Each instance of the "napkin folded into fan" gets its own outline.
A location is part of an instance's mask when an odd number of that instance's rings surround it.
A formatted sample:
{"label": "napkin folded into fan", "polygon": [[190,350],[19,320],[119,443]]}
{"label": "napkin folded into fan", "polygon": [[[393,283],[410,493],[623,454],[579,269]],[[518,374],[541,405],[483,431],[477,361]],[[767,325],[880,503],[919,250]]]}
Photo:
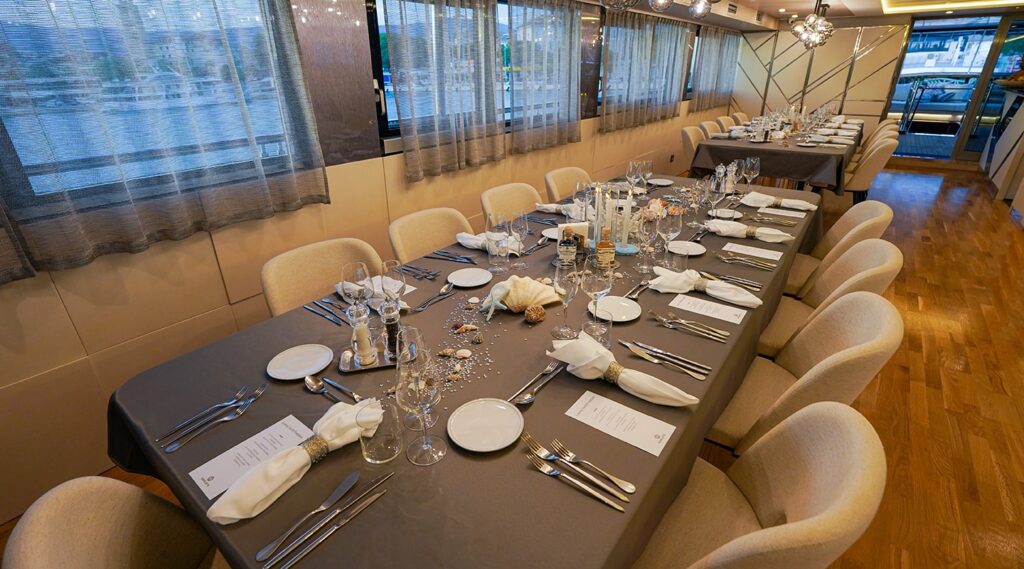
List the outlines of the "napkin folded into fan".
{"label": "napkin folded into fan", "polygon": [[[457,242],[464,247],[471,249],[487,250],[487,244],[486,233],[482,233],[476,235],[464,232],[459,232],[456,236]],[[516,236],[512,235],[508,235],[509,243],[509,249],[511,254],[520,255],[522,248],[522,244]]]}
{"label": "napkin folded into fan", "polygon": [[[367,305],[372,309],[379,312],[389,295],[384,291],[396,291],[389,296],[395,296],[404,287],[405,294],[415,289],[398,280],[390,277],[377,275],[364,280],[357,283],[353,283],[347,281],[335,284],[335,289],[338,294],[344,298],[346,289],[350,290],[354,288],[364,288],[368,287],[372,290],[373,296],[367,301]],[[409,309],[408,304],[400,300],[401,309]]]}
{"label": "napkin folded into fan", "polygon": [[582,379],[591,380],[602,378],[617,385],[630,394],[653,403],[661,405],[679,407],[698,404],[700,400],[673,386],[653,376],[634,370],[625,368],[616,362],[613,353],[583,331],[575,340],[553,340],[553,351],[546,352],[548,356],[568,364],[567,371]]}
{"label": "napkin folded into fan", "polygon": [[[577,203],[563,204],[548,204],[536,203],[536,210],[545,213],[560,214],[572,219],[583,219],[583,207]],[[595,216],[595,211],[593,207],[588,207],[588,219],[593,219]]]}
{"label": "napkin folded into fan", "polygon": [[650,281],[650,288],[659,292],[681,294],[697,290],[704,292],[710,296],[744,307],[756,308],[763,304],[761,300],[750,292],[738,286],[721,281],[705,279],[697,271],[690,269],[686,270],[681,273],[660,267],[654,267],[654,271],[658,276]]}
{"label": "napkin folded into fan", "polygon": [[[364,431],[368,437],[374,433],[383,416],[380,403],[375,399],[367,399],[353,405],[342,402],[334,404],[313,426],[314,437],[301,445],[281,450],[271,458],[259,464],[244,474],[209,508],[207,515],[210,520],[223,525],[254,517],[262,512],[302,478],[315,461],[319,461],[329,453],[357,440]],[[377,409],[376,421],[371,415],[372,428],[358,425],[355,417],[365,408]]]}
{"label": "napkin folded into fan", "polygon": [[708,230],[720,236],[739,238],[747,238],[752,237],[758,240],[770,243],[782,243],[794,240],[793,236],[783,231],[773,228],[749,226],[740,222],[715,219],[717,220],[710,220],[705,224]]}
{"label": "napkin folded into fan", "polygon": [[785,208],[808,211],[814,211],[819,207],[804,200],[780,198],[753,191],[743,196],[741,203],[746,206],[760,208],[777,206]]}

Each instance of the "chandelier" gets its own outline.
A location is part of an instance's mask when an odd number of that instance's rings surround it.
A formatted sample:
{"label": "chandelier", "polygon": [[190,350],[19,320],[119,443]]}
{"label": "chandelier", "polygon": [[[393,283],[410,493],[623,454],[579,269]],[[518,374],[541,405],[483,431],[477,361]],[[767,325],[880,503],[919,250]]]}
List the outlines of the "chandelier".
{"label": "chandelier", "polygon": [[649,6],[653,11],[658,13],[662,13],[666,11],[671,8],[674,2],[673,0],[649,0]]}
{"label": "chandelier", "polygon": [[689,9],[690,16],[695,19],[701,19],[708,15],[711,11],[712,5],[720,1],[721,0],[692,0]]}
{"label": "chandelier", "polygon": [[791,32],[804,44],[806,49],[812,49],[816,47],[824,45],[826,41],[830,38],[834,30],[833,24],[826,20],[825,15],[829,5],[822,3],[822,0],[816,0],[813,12],[806,17],[803,22],[794,23],[791,27]]}
{"label": "chandelier", "polygon": [[640,3],[640,0],[601,0],[602,5],[610,11],[619,12],[623,12],[635,7]]}

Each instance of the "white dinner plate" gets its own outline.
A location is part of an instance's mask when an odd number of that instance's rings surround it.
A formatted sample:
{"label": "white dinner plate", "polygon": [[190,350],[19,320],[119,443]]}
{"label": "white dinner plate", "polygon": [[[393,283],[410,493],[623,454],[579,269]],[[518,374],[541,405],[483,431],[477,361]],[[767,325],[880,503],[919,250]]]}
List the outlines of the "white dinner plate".
{"label": "white dinner plate", "polygon": [[800,142],[795,144],[798,146],[801,147],[815,147],[819,146],[815,143],[811,142]]}
{"label": "white dinner plate", "polygon": [[647,182],[654,186],[663,187],[670,186],[674,183],[670,180],[666,179],[651,179]]}
{"label": "white dinner plate", "polygon": [[477,452],[490,452],[499,450],[517,442],[523,430],[524,418],[516,406],[504,400],[493,398],[482,398],[467,402],[459,407],[450,415],[447,425],[448,436],[459,446],[467,450]]}
{"label": "white dinner plate", "polygon": [[275,379],[289,381],[303,379],[308,375],[313,375],[325,369],[332,362],[334,355],[332,349],[326,346],[318,344],[306,344],[290,348],[278,354],[268,363],[266,371],[269,376]]}
{"label": "white dinner plate", "polygon": [[691,256],[697,256],[706,253],[706,247],[698,243],[689,241],[673,241],[668,244],[668,248],[669,252],[680,255]]}
{"label": "white dinner plate", "polygon": [[724,208],[720,208],[709,211],[709,215],[716,218],[723,219],[739,219],[743,217],[743,214],[740,212],[732,209]]}
{"label": "white dinner plate", "polygon": [[[602,314],[606,312],[611,314],[613,323],[626,322],[637,319],[642,313],[642,308],[638,303],[625,297],[613,296],[607,296],[600,299],[600,309]],[[588,309],[593,315],[595,302],[591,301],[588,305]]]}
{"label": "white dinner plate", "polygon": [[492,280],[493,276],[490,272],[485,269],[479,268],[463,268],[450,273],[447,278],[448,282],[458,287],[465,288],[480,286],[486,284]]}
{"label": "white dinner plate", "polygon": [[559,232],[559,227],[550,227],[543,230],[541,234],[545,237],[551,240],[558,241],[560,237]]}

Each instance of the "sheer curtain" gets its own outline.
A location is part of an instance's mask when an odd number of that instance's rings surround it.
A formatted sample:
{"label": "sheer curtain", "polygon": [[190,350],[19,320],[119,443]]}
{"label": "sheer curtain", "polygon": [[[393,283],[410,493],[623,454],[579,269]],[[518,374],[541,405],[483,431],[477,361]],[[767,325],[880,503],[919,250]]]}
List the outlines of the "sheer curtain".
{"label": "sheer curtain", "polygon": [[496,0],[383,0],[391,75],[404,150],[407,181],[414,181],[448,172],[503,159],[505,155],[504,128],[504,94],[500,50],[496,29]]}
{"label": "sheer curtain", "polygon": [[141,251],[160,240],[182,239],[198,231],[329,201],[314,121],[302,79],[288,0],[24,0],[0,5],[0,283],[33,275],[35,271],[64,269],[82,265],[103,254]]}
{"label": "sheer curtain", "polygon": [[578,3],[572,0],[509,0],[510,20],[509,49],[512,151],[518,153],[547,148],[580,140],[581,11]]}
{"label": "sheer curtain", "polygon": [[685,47],[690,27],[680,22],[633,12],[608,12],[606,16],[603,61],[603,93],[600,128],[602,132],[611,132],[677,116],[679,112],[678,107],[682,95]]}
{"label": "sheer curtain", "polygon": [[691,104],[691,111],[701,111],[729,104],[735,80],[741,36],[738,33],[715,27],[705,26],[701,28],[699,49],[697,55],[693,84],[693,98]]}

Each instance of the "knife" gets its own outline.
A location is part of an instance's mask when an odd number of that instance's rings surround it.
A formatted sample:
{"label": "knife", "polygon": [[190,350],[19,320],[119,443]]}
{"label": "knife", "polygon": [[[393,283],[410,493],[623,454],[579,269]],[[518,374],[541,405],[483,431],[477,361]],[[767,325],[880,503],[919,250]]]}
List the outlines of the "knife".
{"label": "knife", "polygon": [[355,507],[353,511],[326,530],[282,566],[282,569],[288,569],[299,561],[329,537],[336,531],[345,525],[369,506],[385,494],[388,491],[385,489],[373,495]]}
{"label": "knife", "polygon": [[655,358],[639,347],[623,340],[619,340],[620,343],[636,355],[652,363],[664,366],[675,371],[686,374],[698,380],[702,381],[706,379],[706,375],[693,371],[666,359],[660,359]]}
{"label": "knife", "polygon": [[357,394],[348,388],[337,382],[325,376],[321,376],[325,383],[326,383],[337,389],[357,403],[362,401],[363,397]]}
{"label": "knife", "polygon": [[316,306],[320,308],[327,313],[333,316],[343,323],[350,325],[348,318],[338,313],[327,304],[319,300],[313,301]]}
{"label": "knife", "polygon": [[334,506],[357,482],[359,478],[359,471],[357,470],[344,479],[322,504],[304,516],[272,542],[267,545],[256,554],[256,561],[263,561],[270,557],[283,542],[299,527],[312,516],[329,508]]}
{"label": "knife", "polygon": [[466,264],[476,264],[475,261],[465,259],[449,257],[445,256],[432,254],[428,254],[423,257],[427,259],[442,260]]}
{"label": "knife", "polygon": [[660,355],[671,359],[676,363],[698,370],[702,373],[706,373],[711,371],[712,367],[682,357],[641,342],[639,341],[633,341],[634,344],[657,355]]}
{"label": "knife", "polygon": [[314,314],[315,314],[329,321],[338,326],[343,326],[340,320],[331,315],[321,312],[313,308],[308,305],[303,305],[303,308]]}

